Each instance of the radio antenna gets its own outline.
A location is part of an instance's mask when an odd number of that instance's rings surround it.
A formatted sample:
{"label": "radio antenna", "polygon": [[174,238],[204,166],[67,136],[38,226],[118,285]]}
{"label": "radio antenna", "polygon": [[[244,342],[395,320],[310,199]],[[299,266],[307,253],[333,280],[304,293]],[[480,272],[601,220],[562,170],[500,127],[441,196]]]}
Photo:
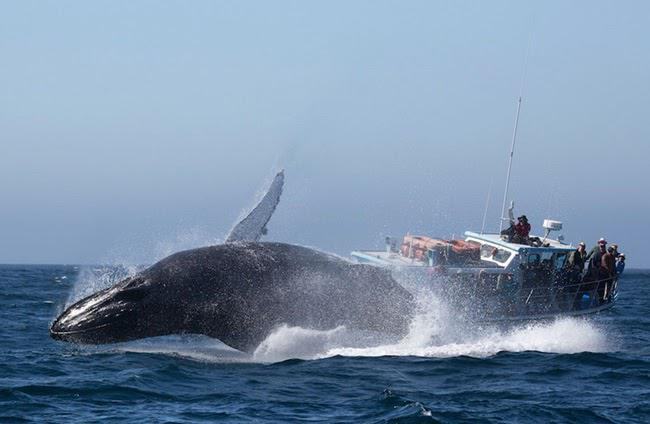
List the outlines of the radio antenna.
{"label": "radio antenna", "polygon": [[486,200],[485,208],[483,217],[481,230],[481,234],[484,234],[485,227],[489,206],[491,195],[494,179],[492,178],[490,182],[490,183]]}
{"label": "radio antenna", "polygon": [[531,32],[524,60],[520,89],[518,99],[515,119],[512,137],[512,141],[509,156],[506,181],[503,200],[500,224],[500,232],[503,228],[503,222],[510,219],[505,217],[511,174],[514,152],[515,147],[520,113],[524,88],[528,59],[532,43],[532,34]]}

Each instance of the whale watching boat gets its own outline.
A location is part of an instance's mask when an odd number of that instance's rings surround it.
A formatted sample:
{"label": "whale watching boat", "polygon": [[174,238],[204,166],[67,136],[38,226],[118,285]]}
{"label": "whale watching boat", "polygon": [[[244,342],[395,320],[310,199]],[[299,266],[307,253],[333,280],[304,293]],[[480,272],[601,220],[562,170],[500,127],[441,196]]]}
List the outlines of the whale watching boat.
{"label": "whale watching boat", "polygon": [[[584,270],[566,266],[569,255],[577,248],[564,242],[562,238],[550,239],[551,232],[562,230],[562,222],[547,219],[543,221],[544,237],[527,236],[523,239],[497,233],[466,232],[464,240],[446,240],[406,234],[398,248],[396,240],[387,237],[385,251],[360,250],[351,252],[353,261],[389,268],[397,279],[407,285],[414,283],[428,286],[453,305],[467,317],[482,320],[512,320],[545,318],[564,315],[578,315],[596,312],[612,307],[617,299],[617,276],[599,279]],[[520,92],[514,123],[501,216],[501,229],[504,221],[509,221],[514,227],[513,204],[509,207],[509,218],[505,217],[522,97]],[[489,193],[483,219],[484,228],[490,197]]]}
{"label": "whale watching boat", "polygon": [[574,246],[564,243],[561,236],[556,240],[549,237],[551,232],[562,228],[562,222],[545,220],[543,226],[547,233],[542,237],[531,236],[526,244],[515,243],[500,234],[484,234],[467,231],[463,240],[445,240],[406,234],[398,247],[396,239],[386,237],[386,250],[379,251],[365,250],[354,251],[350,254],[355,262],[370,264],[390,269],[397,280],[429,287],[443,299],[450,302],[468,318],[483,320],[514,320],[546,318],[564,315],[578,315],[596,312],[612,307],[617,299],[617,282],[615,277],[601,280],[583,278],[582,272],[569,269],[566,265],[570,253],[576,250]]}

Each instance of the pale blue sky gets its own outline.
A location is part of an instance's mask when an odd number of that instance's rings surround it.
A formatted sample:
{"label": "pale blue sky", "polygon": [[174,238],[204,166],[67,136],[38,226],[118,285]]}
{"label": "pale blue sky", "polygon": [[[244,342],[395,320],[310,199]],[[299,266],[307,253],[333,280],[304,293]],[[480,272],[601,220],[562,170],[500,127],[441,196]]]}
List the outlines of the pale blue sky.
{"label": "pale blue sky", "polygon": [[650,129],[650,4],[646,2],[330,2],[114,2],[20,2],[3,2],[0,17],[1,134],[0,175],[0,263],[42,263],[149,262],[176,249],[208,243],[223,237],[243,208],[279,166],[286,167],[287,183],[284,197],[270,225],[270,239],[307,244],[346,255],[353,248],[381,246],[384,234],[400,236],[407,231],[447,236],[480,227],[488,188],[493,181],[489,229],[497,226],[514,115],[528,39],[532,36],[511,192],[519,213],[526,213],[537,230],[546,216],[564,221],[568,240],[592,242],[602,235],[620,243],[632,266],[650,267],[646,246],[648,238]]}

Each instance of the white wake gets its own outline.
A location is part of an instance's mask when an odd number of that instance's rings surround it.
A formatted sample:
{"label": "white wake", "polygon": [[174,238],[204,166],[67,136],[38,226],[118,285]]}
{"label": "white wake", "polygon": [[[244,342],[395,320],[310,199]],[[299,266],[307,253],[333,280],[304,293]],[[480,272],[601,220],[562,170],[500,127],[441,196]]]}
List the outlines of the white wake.
{"label": "white wake", "polygon": [[488,357],[504,351],[511,352],[533,351],[566,354],[584,352],[605,352],[614,348],[605,330],[589,319],[569,317],[524,324],[510,324],[506,327],[494,324],[478,324],[464,321],[460,315],[449,309],[430,293],[420,292],[418,296],[419,302],[418,312],[412,320],[408,334],[400,340],[390,343],[382,343],[379,337],[348,330],[344,327],[323,331],[284,326],[278,329],[266,338],[256,350],[252,359],[263,362],[274,362],[290,358],[317,359],[339,355],[372,357],[383,356],[410,356],[443,358],[461,356]]}

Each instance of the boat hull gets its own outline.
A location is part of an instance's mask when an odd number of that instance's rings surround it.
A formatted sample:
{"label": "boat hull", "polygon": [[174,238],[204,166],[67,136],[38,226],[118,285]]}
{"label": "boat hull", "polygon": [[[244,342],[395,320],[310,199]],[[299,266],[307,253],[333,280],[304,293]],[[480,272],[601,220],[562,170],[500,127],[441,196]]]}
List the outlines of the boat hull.
{"label": "boat hull", "polygon": [[606,310],[614,306],[617,296],[617,286],[615,278],[600,281],[568,282],[555,273],[540,274],[529,278],[522,272],[504,270],[498,267],[476,268],[455,268],[428,266],[418,264],[387,262],[376,255],[354,255],[355,261],[372,264],[390,269],[395,279],[412,292],[417,292],[423,289],[428,290],[457,314],[468,320],[482,322],[531,320],[591,314]]}

